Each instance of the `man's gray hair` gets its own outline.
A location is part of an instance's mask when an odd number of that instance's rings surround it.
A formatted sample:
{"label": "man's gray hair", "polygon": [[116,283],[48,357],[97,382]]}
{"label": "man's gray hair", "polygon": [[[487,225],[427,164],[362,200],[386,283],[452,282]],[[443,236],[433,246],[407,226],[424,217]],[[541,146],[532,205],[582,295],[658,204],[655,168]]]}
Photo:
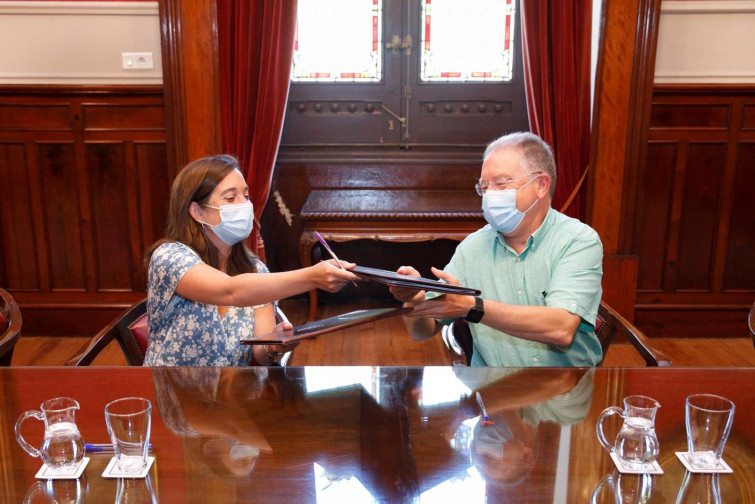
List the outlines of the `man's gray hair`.
{"label": "man's gray hair", "polygon": [[554,158],[550,147],[546,142],[536,135],[530,132],[515,132],[500,137],[490,143],[487,147],[483,155],[483,163],[495,152],[508,148],[515,148],[520,154],[520,168],[526,173],[542,172],[550,175],[551,183],[548,196],[552,199],[556,186],[557,172]]}

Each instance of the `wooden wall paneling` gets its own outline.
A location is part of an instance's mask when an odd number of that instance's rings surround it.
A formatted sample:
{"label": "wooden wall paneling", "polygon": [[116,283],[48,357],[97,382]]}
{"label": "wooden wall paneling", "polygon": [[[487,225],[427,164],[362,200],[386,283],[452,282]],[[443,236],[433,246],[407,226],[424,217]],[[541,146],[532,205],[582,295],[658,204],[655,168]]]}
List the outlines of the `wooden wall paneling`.
{"label": "wooden wall paneling", "polygon": [[85,289],[87,293],[96,292],[98,279],[97,274],[98,266],[96,252],[97,238],[95,234],[95,227],[92,203],[92,199],[95,195],[94,191],[99,189],[90,178],[90,174],[87,168],[87,136],[84,131],[86,127],[86,108],[81,99],[71,99],[70,103],[72,114],[72,125],[74,137],[74,148],[75,152],[74,165],[78,175],[77,187],[80,210],[80,230],[86,282]]}
{"label": "wooden wall paneling", "polygon": [[[755,101],[755,90],[746,86],[658,86],[654,99],[646,168],[640,176],[640,189],[636,203],[635,251],[640,257],[640,263],[635,322],[643,331],[660,336],[737,336],[746,332],[746,313],[755,295],[755,269],[751,265],[755,222],[752,193],[755,152],[747,147],[755,142],[755,135],[745,128],[747,106]],[[736,282],[736,288],[727,288],[730,281]],[[658,274],[662,270],[663,281],[658,284]],[[713,326],[717,334],[709,334]],[[666,175],[673,170],[670,181]]]}
{"label": "wooden wall paneling", "polygon": [[755,188],[755,140],[738,143],[736,162],[736,169],[731,200],[731,210],[729,214],[729,229],[728,238],[725,249],[725,265],[722,277],[722,291],[727,292],[745,291],[753,289],[752,279],[755,279],[755,203],[755,197],[753,197],[753,188]]}
{"label": "wooden wall paneling", "polygon": [[32,197],[32,185],[36,177],[30,177],[26,170],[27,162],[25,144],[21,142],[2,141],[0,145],[0,178],[3,196],[0,200],[0,211],[2,215],[13,216],[13,219],[5,219],[2,226],[3,240],[2,255],[3,263],[0,278],[3,285],[13,289],[40,290],[40,279],[36,251],[38,241],[34,233],[36,212],[33,203],[38,197]]}
{"label": "wooden wall paneling", "polygon": [[[144,247],[147,247],[164,236],[164,232],[167,219],[167,212],[170,189],[169,171],[167,167],[167,149],[164,142],[134,142],[136,174],[140,199],[140,229],[142,234]],[[142,266],[142,285],[146,288],[144,281],[145,274]],[[144,251],[143,249],[138,257],[141,262]]]}
{"label": "wooden wall paneling", "polygon": [[[136,161],[136,146],[134,141],[128,140],[126,144],[125,155],[125,185],[121,190],[121,197],[126,197],[128,216],[129,256],[130,260],[129,267],[130,278],[128,283],[131,290],[146,291],[146,275],[142,268],[142,258],[146,245],[142,229],[141,206],[150,207],[148,196],[140,194],[138,181],[139,171]],[[168,174],[163,172],[164,177]]]}
{"label": "wooden wall paneling", "polygon": [[[147,237],[152,241],[161,234],[164,223],[169,181],[167,166],[162,89],[154,87],[82,88],[21,86],[12,88],[0,86],[0,114],[11,118],[10,122],[0,125],[0,175],[16,188],[11,197],[1,199],[0,208],[4,233],[0,237],[1,256],[0,283],[11,290],[24,311],[26,332],[32,334],[91,334],[109,322],[115,314],[144,294],[145,284],[142,259]],[[14,119],[9,111],[26,113],[24,120]],[[143,186],[150,190],[142,195]]]}
{"label": "wooden wall paneling", "polygon": [[161,20],[163,73],[168,124],[168,157],[172,176],[189,161],[208,155],[220,153],[223,147],[222,139],[218,51],[217,44],[217,13],[215,0],[200,0],[189,2],[177,0],[165,0],[160,2],[160,16]]}
{"label": "wooden wall paneling", "polygon": [[76,147],[74,143],[54,143],[38,142],[37,146],[42,192],[42,205],[45,222],[46,235],[44,240],[50,260],[50,291],[87,291],[86,263],[90,252],[86,252],[84,237],[86,233],[82,228],[89,215],[82,215],[81,195],[86,186],[81,179],[79,170],[77,170]]}
{"label": "wooden wall paneling", "polygon": [[684,169],[683,188],[680,214],[678,252],[676,274],[676,290],[689,290],[701,292],[710,292],[713,272],[715,236],[720,229],[718,225],[719,213],[719,202],[722,203],[724,171],[726,156],[726,143],[704,143],[692,142],[687,145],[688,150],[687,163]]}
{"label": "wooden wall paneling", "polygon": [[635,225],[634,252],[641,259],[638,263],[638,281],[637,288],[644,291],[662,292],[664,283],[664,274],[666,263],[666,242],[661,237],[667,236],[669,229],[669,218],[675,167],[678,151],[678,142],[668,142],[652,141],[648,149],[648,160],[640,169],[640,184],[635,215],[637,221]]}
{"label": "wooden wall paneling", "polygon": [[[603,276],[602,285],[603,291],[602,300],[620,313],[626,313],[629,321],[633,321],[639,260],[638,256],[624,256],[612,255],[603,263]],[[622,286],[621,290],[612,286]]]}
{"label": "wooden wall paneling", "polygon": [[96,274],[96,291],[127,291],[132,289],[132,258],[131,245],[134,241],[129,224],[139,219],[134,219],[135,210],[131,208],[136,201],[134,192],[127,183],[126,147],[123,142],[87,142],[86,147],[86,158],[87,175],[93,189],[91,193],[91,208]]}
{"label": "wooden wall paneling", "polygon": [[33,227],[31,231],[34,242],[34,250],[29,252],[28,260],[37,262],[39,283],[36,287],[38,291],[47,292],[51,291],[50,259],[44,210],[43,204],[44,198],[43,186],[37,146],[33,141],[25,141],[25,157],[26,163],[19,166],[19,169],[25,171],[28,176],[28,189],[29,193]]}

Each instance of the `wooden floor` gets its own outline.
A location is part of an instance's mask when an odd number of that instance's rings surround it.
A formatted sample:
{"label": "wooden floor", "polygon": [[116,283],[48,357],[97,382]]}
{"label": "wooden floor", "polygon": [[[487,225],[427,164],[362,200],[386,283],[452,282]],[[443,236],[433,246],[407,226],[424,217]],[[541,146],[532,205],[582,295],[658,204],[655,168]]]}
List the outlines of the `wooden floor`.
{"label": "wooden floor", "polygon": [[[400,318],[394,317],[328,334],[303,342],[297,347],[289,364],[294,366],[317,365],[416,366],[430,365],[450,365],[460,360],[446,348],[439,336],[424,342],[414,342],[407,334]],[[749,337],[729,339],[679,339],[675,338],[652,339],[652,344],[670,357],[674,366],[689,367],[755,367],[755,349]],[[88,337],[51,337],[22,335],[16,346],[12,361],[13,366],[54,366],[61,365],[88,341]],[[624,343],[611,345],[604,362],[604,366],[643,366],[644,362],[630,345]],[[367,306],[363,304],[338,304],[320,305],[317,314],[318,319],[362,308],[373,308],[393,305],[374,303]],[[305,323],[307,314],[307,303],[303,300],[287,300],[282,303],[283,309],[294,325]],[[125,359],[115,341],[105,349],[95,361],[94,365],[108,366],[125,365]]]}

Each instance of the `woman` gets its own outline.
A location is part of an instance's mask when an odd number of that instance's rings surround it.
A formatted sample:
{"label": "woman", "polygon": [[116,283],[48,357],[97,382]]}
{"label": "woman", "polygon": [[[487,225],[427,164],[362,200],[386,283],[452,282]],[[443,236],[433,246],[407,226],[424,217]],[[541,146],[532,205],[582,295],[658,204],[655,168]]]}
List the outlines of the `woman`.
{"label": "woman", "polygon": [[[230,366],[249,365],[252,361],[264,365],[275,364],[287,347],[260,345],[240,345],[239,338],[268,333],[276,329],[273,301],[317,288],[334,292],[358,277],[327,260],[309,268],[271,274],[266,267],[244,244],[253,227],[253,210],[248,188],[235,158],[227,154],[198,159],[182,169],[172,185],[166,236],[147,251],[148,273],[147,311],[149,330],[149,343],[144,362],[148,366]],[[291,329],[291,324],[281,324],[277,329]],[[345,268],[353,268],[353,264],[345,262]]]}

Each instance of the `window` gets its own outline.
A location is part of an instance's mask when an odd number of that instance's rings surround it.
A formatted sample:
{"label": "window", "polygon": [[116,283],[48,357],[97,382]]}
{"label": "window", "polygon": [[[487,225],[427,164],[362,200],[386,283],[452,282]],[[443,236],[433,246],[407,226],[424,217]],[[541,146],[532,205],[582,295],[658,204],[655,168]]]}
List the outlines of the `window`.
{"label": "window", "polygon": [[281,148],[300,146],[395,146],[407,149],[416,146],[482,145],[506,132],[528,129],[523,81],[517,6],[515,0],[298,0],[299,16],[290,91]]}

